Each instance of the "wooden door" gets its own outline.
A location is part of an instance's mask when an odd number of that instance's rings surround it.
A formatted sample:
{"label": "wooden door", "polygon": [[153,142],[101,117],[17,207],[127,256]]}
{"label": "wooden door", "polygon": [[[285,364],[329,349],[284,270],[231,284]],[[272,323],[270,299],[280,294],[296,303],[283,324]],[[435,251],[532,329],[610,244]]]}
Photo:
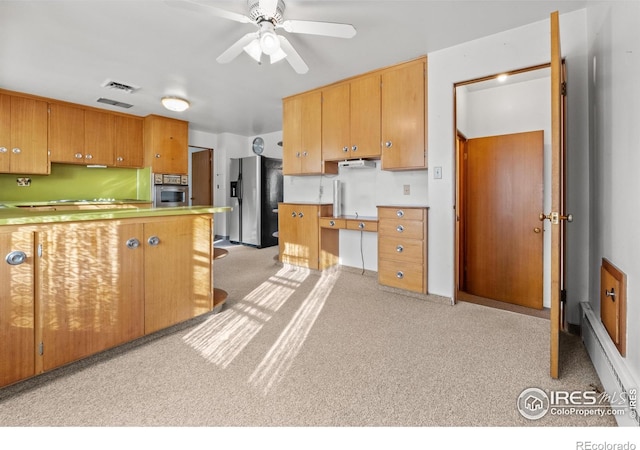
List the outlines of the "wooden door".
{"label": "wooden door", "polygon": [[50,112],[49,119],[49,149],[51,153],[50,157],[52,162],[79,164],[84,163],[85,145],[85,135],[84,110],[80,108],[59,104],[53,103],[49,105]]}
{"label": "wooden door", "polygon": [[10,171],[11,149],[11,96],[2,94],[0,94],[0,173],[5,173]]}
{"label": "wooden door", "polygon": [[12,154],[11,169],[12,173],[35,174],[46,174],[50,173],[48,158],[47,134],[48,120],[48,104],[43,101],[19,97],[11,97],[11,138]]}
{"label": "wooden door", "polygon": [[[0,254],[3,258],[0,273],[0,329],[0,387],[4,386],[33,375],[35,371],[34,318],[34,238],[32,232],[20,231],[13,232],[0,232]],[[3,259],[13,251],[23,251],[28,259],[19,264],[10,265]]]}
{"label": "wooden door", "polygon": [[39,298],[43,352],[38,371],[45,371],[76,360],[142,336],[144,308],[143,297],[143,247],[129,248],[126,243],[130,238],[142,239],[142,225],[133,222],[100,221],[53,225],[39,233],[43,256],[38,260]]}
{"label": "wooden door", "polygon": [[[564,82],[561,53],[559,15],[557,11],[552,13],[550,17],[551,39],[551,167],[551,213],[557,212],[559,217],[564,215],[563,194],[562,190],[564,177],[563,152],[563,86]],[[559,351],[560,331],[562,328],[561,317],[562,262],[563,234],[564,220],[552,221],[551,226],[551,299],[550,322],[550,377],[559,378]]]}
{"label": "wooden door", "polygon": [[350,157],[350,87],[348,83],[344,83],[327,88],[322,91],[322,158],[325,160],[343,160]]}
{"label": "wooden door", "polygon": [[321,91],[316,91],[302,96],[301,115],[301,172],[308,174],[322,174],[322,98]]}
{"label": "wooden door", "polygon": [[84,115],[85,119],[85,156],[84,163],[91,164],[113,166],[115,163],[114,151],[115,141],[115,118],[113,114],[90,110],[86,110]]}
{"label": "wooden door", "polygon": [[288,98],[283,100],[283,175],[292,175],[299,174],[301,165],[300,159],[301,147],[301,100],[300,96]]}
{"label": "wooden door", "polygon": [[381,117],[381,79],[379,74],[376,74],[357,78],[351,82],[351,102],[350,129],[351,157],[356,158],[369,158],[380,157],[381,153],[381,127],[380,123]]}
{"label": "wooden door", "polygon": [[212,174],[213,170],[212,166],[213,154],[213,149],[209,149],[192,153],[192,191],[191,204],[194,206],[209,206],[213,205],[212,196]]}
{"label": "wooden door", "polygon": [[538,216],[543,206],[543,131],[471,139],[467,141],[465,209],[465,242],[464,269],[465,291],[473,295],[538,309],[543,308],[543,236]]}
{"label": "wooden door", "polygon": [[115,118],[115,165],[118,167],[139,168],[144,166],[143,147],[143,120],[140,118],[117,115]]}
{"label": "wooden door", "polygon": [[213,292],[211,267],[213,238],[212,233],[212,221],[210,216],[178,216],[173,218],[166,218],[151,220],[144,224],[144,286],[145,310],[144,329],[146,334],[162,329],[210,311],[213,305]]}
{"label": "wooden door", "polygon": [[426,139],[425,134],[426,124],[425,117],[426,113],[425,60],[420,60],[404,64],[382,73],[381,109],[382,119],[382,169],[393,170],[420,168],[426,168]]}

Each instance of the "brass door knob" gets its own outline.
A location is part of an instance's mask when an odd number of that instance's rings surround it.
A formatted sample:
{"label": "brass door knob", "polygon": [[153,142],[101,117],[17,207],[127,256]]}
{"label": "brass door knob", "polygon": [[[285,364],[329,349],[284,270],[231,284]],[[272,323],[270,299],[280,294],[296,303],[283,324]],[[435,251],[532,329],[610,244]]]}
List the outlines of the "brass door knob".
{"label": "brass door knob", "polygon": [[541,229],[539,227],[535,227],[533,230],[535,234],[536,233],[537,234],[541,232]]}

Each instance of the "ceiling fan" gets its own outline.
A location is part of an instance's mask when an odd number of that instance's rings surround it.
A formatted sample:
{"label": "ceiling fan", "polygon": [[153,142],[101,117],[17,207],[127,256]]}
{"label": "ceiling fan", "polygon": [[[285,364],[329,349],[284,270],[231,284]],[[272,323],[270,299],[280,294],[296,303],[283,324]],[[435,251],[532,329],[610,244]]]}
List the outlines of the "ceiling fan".
{"label": "ceiling fan", "polygon": [[285,8],[284,0],[247,0],[249,14],[245,15],[219,8],[215,6],[199,3],[194,0],[167,0],[166,3],[200,12],[205,12],[241,23],[250,23],[257,27],[257,31],[246,34],[232,45],[216,59],[220,63],[227,63],[231,61],[244,51],[260,64],[263,54],[268,55],[271,65],[285,58],[295,71],[300,74],[306,73],[309,68],[302,58],[284,36],[276,34],[275,30],[280,28],[290,33],[296,33],[345,38],[350,38],[356,35],[356,29],[349,24],[300,20],[284,20],[283,16]]}

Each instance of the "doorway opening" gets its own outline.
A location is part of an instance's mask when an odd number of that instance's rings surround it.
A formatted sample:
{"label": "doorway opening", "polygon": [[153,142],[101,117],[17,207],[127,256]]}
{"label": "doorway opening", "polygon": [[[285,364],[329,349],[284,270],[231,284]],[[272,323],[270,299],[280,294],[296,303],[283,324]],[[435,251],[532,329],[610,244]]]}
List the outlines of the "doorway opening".
{"label": "doorway opening", "polygon": [[458,83],[454,87],[454,124],[456,132],[456,177],[455,300],[466,301],[549,319],[550,239],[547,223],[539,221],[539,214],[550,207],[550,171],[551,125],[549,92],[550,78],[550,65],[546,64]]}

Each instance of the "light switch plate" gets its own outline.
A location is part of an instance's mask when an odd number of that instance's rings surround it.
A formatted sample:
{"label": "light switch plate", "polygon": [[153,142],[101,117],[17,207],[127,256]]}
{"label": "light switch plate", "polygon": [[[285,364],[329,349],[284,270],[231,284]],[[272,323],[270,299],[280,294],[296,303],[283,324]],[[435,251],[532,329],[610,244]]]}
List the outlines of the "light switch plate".
{"label": "light switch plate", "polygon": [[403,191],[404,195],[410,195],[410,185],[403,185]]}
{"label": "light switch plate", "polygon": [[434,179],[442,179],[442,167],[434,167]]}

